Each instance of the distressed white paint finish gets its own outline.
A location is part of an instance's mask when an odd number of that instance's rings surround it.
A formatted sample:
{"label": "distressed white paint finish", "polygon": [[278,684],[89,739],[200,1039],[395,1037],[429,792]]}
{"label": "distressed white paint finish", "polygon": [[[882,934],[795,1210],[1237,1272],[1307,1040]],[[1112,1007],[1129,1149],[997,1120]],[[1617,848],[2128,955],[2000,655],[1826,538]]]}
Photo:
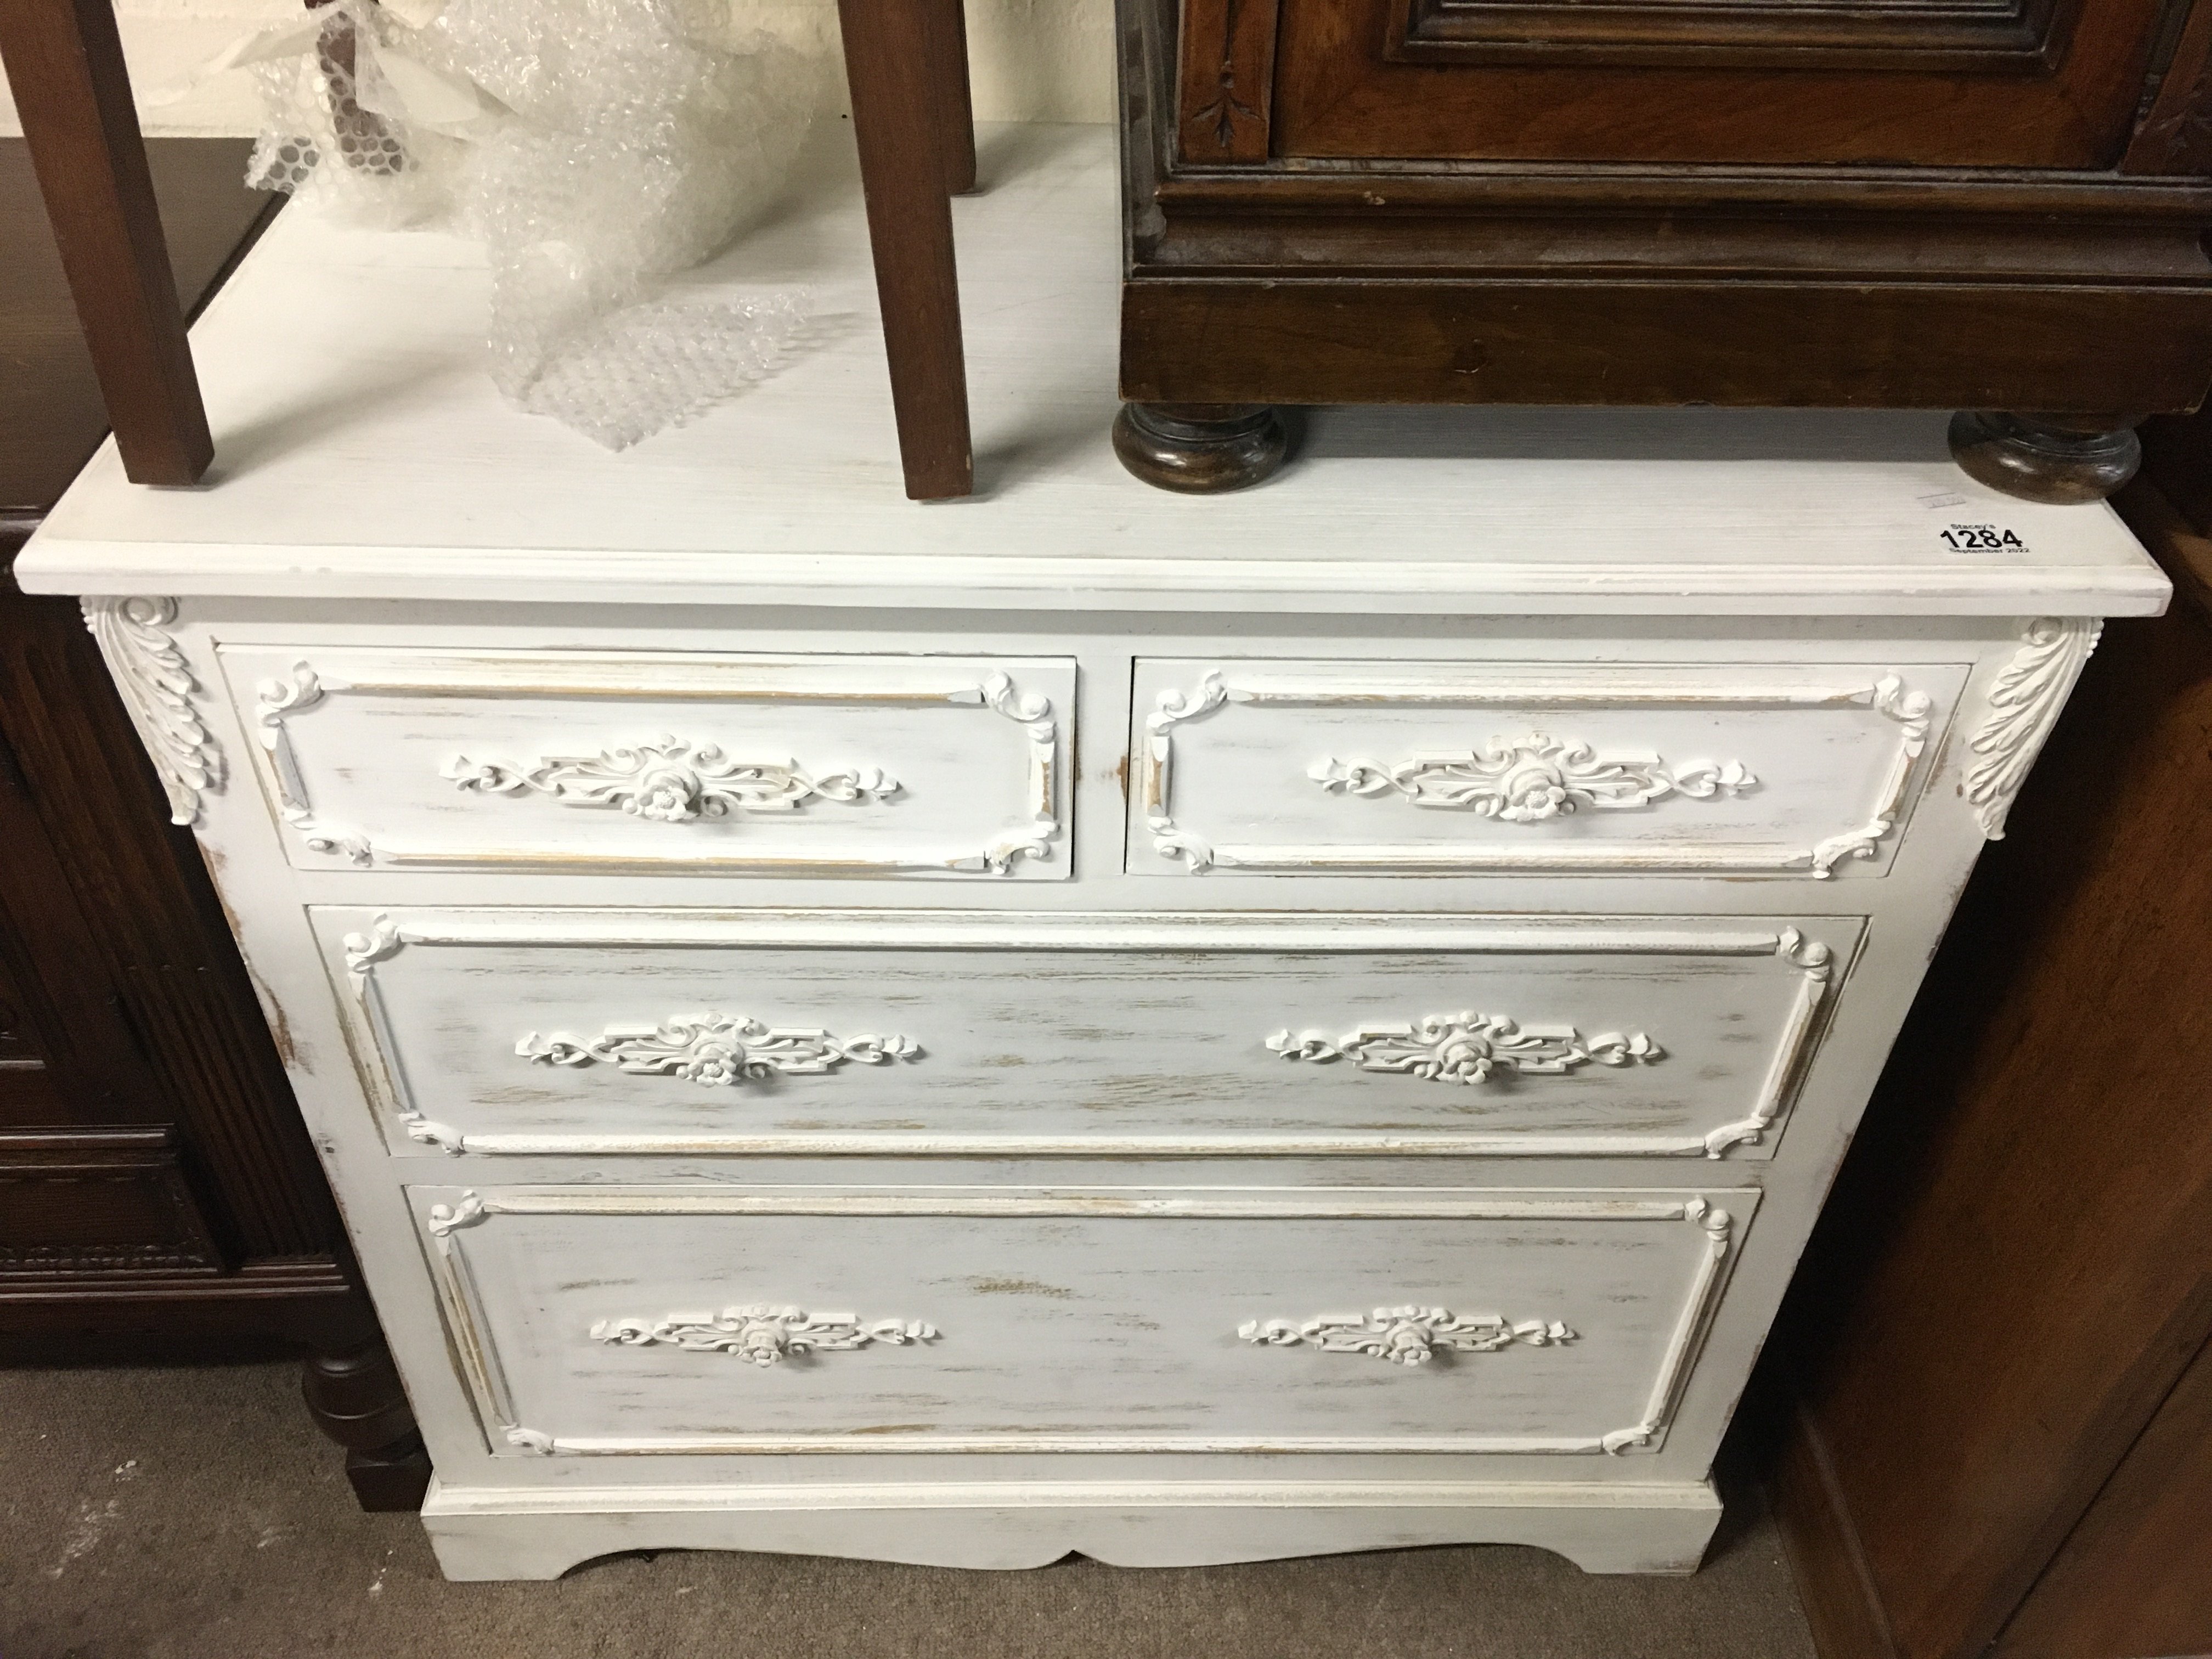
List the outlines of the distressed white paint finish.
{"label": "distressed white paint finish", "polygon": [[[1547,1544],[1603,1570],[1681,1570],[1711,1528],[1704,1477],[1829,1176],[1984,829],[1966,784],[2003,684],[2045,623],[1457,622],[1219,618],[1137,627],[1112,617],[950,617],[642,611],[589,620],[541,611],[277,607],[185,605],[167,627],[183,671],[220,692],[222,657],[526,655],[554,664],[738,658],[1067,662],[1066,714],[1090,733],[1129,732],[1137,660],[1519,673],[1537,664],[1565,681],[1663,669],[1740,681],[1811,663],[1895,702],[1843,713],[1897,731],[1906,779],[1875,879],[1820,884],[1803,871],[1734,881],[1692,872],[1250,873],[1200,889],[1127,871],[1120,840],[1142,757],[1097,738],[1064,774],[1070,880],[901,883],[857,908],[849,880],[550,866],[508,872],[297,860],[300,830],[246,788],[204,799],[202,829],[346,1209],[442,1477],[430,1524],[454,1573],[544,1576],[599,1549],[726,1544],[1004,1566],[1080,1549],[1136,1564],[1492,1538]],[[683,1374],[648,1370],[637,1391],[595,1395],[532,1345],[546,1306],[576,1307],[582,1364],[696,1363],[726,1378],[881,1379],[925,1357],[958,1373],[957,1322],[909,1295],[913,1278],[1003,1237],[990,1272],[1052,1285],[1055,1229],[1113,1227],[1274,1238],[1235,1275],[1263,1291],[1216,1331],[1223,1352],[1264,1366],[1255,1431],[1200,1420],[1228,1392],[1159,1400],[1127,1379],[1139,1329],[1050,1325],[1057,1340],[1105,1346],[1117,1400],[1191,1409],[1171,1450],[1152,1422],[1067,1421],[1062,1366],[981,1398],[997,1429],[950,1410],[913,1439],[849,1433],[854,1418],[769,1425],[684,1409]],[[1340,1411],[1306,1450],[1251,1450],[1298,1430],[1289,1366],[1422,1387],[1528,1360],[1579,1365],[1606,1419],[1509,1423]],[[1068,1076],[1149,1079],[1160,1091],[1141,1121],[994,1075],[892,1111],[866,1091],[929,1079],[945,1013],[1036,1048]],[[819,1228],[777,1261],[811,1272],[878,1228],[927,1229],[895,1275],[750,1287],[675,1282],[702,1253],[658,1231]],[[1249,1342],[1245,1328],[1346,1328],[1408,1307],[1574,1334],[1406,1365],[1310,1345]],[[764,1365],[606,1332],[704,1329],[764,1307],[841,1330],[936,1331]],[[1529,831],[1755,799],[1776,767],[1741,748],[1715,758],[1714,789],[1493,823]],[[261,714],[304,726],[319,709],[264,708],[259,685],[200,700],[209,744],[278,772]],[[1641,1319],[1641,1358],[1619,1369],[1581,1297],[1636,1261],[1668,1270],[1614,1306]],[[1496,1260],[1499,1288],[1332,1283],[1333,1267]],[[1148,1320],[1103,1287],[1184,1266],[1107,1233],[1075,1261],[1118,1318]],[[546,1229],[527,1255],[574,1263],[544,1293],[478,1267],[507,1227]],[[1576,1115],[1596,1100],[1657,1102],[1674,1116],[1580,1148]],[[692,1041],[758,1029],[766,1075],[720,1074]],[[1206,1011],[1326,987],[1333,994],[1231,1035]],[[1626,1198],[1671,1216],[1564,1221],[1530,1206]],[[599,1091],[564,1100],[556,1134],[526,1139],[549,1078]],[[1115,1212],[1065,1215],[1018,1194],[1106,1189]],[[532,787],[494,804],[635,821]],[[1410,1458],[1455,1498],[1389,1496]],[[526,1397],[615,1412],[596,1424],[519,1407]],[[722,1139],[731,1114],[766,1104],[775,1127]],[[1412,1242],[1349,1252],[1313,1229]],[[1960,676],[1955,710],[1919,687]],[[1572,1008],[1529,1003],[1547,987],[1576,993]],[[1719,787],[1733,762],[1760,787]]]}
{"label": "distressed white paint finish", "polygon": [[919,1565],[1018,1571],[1050,1565],[1074,1552],[1118,1566],[1195,1565],[1450,1543],[1517,1543],[1550,1549],[1595,1573],[1687,1574],[1696,1569],[1719,1517],[1720,1504],[1707,1480],[1616,1486],[1568,1481],[1461,1481],[1387,1478],[1367,1480],[995,1480],[856,1484],[702,1483],[605,1491],[532,1487],[465,1489],[435,1481],[422,1513],[447,1577],[458,1580],[552,1578],[583,1560],[625,1550],[713,1547],[854,1556]]}
{"label": "distressed white paint finish", "polygon": [[1066,877],[1063,773],[1072,733],[1073,664],[1064,659],[423,652],[256,647],[221,653],[230,694],[259,730],[259,776],[301,867],[620,870],[871,876]]}
{"label": "distressed white paint finish", "polygon": [[[1358,1154],[1767,1157],[1811,1066],[1836,974],[1853,957],[1863,924],[1838,917],[1728,921],[1486,917],[918,914],[881,911],[365,910],[345,906],[313,913],[360,1057],[398,1152],[434,1149],[476,1158],[557,1153]],[[1455,1072],[1431,1077],[1352,1048],[1353,1028],[1380,1032],[1463,1009],[1514,1020],[1516,1034],[1440,1040]],[[792,1033],[741,1072],[745,1024]],[[1471,1076],[1474,1044],[1496,1059],[1486,1077]],[[1325,1030],[1343,1058],[1316,1053]]]}
{"label": "distressed white paint finish", "polygon": [[1141,872],[1719,872],[1808,875],[1885,872],[1918,783],[1929,735],[1947,721],[1966,682],[1966,665],[1917,665],[1911,672],[1786,662],[1692,667],[1626,665],[1354,663],[1141,659],[1135,678],[1139,784],[1131,800],[1130,870]]}
{"label": "distressed white paint finish", "polygon": [[[684,288],[736,297],[802,282],[830,322],[818,347],[745,396],[617,456],[503,403],[482,368],[489,282],[477,249],[447,235],[349,230],[303,214],[281,218],[200,319],[193,335],[218,450],[215,488],[184,495],[131,491],[106,447],[16,563],[33,591],[635,605],[715,603],[1390,615],[1846,616],[2142,614],[2162,607],[2166,584],[2107,507],[2028,504],[1966,479],[1948,458],[1942,412],[1378,409],[1316,412],[1294,468],[1237,500],[1182,497],[1137,483],[1111,454],[1121,254],[1115,138],[1110,128],[986,129],[982,194],[955,203],[980,496],[922,510],[903,499],[850,136],[826,130],[794,201]],[[2013,531],[2021,545],[1999,553],[1954,550],[1942,533],[1960,522]]]}
{"label": "distressed white paint finish", "polygon": [[[453,241],[280,220],[195,332],[221,453],[204,490],[137,491],[103,452],[17,563],[32,588],[105,595],[112,658],[210,857],[440,1472],[425,1520],[454,1577],[547,1577],[606,1550],[726,1546],[1003,1568],[1066,1554],[1150,1565],[1465,1540],[1540,1544],[1601,1571],[1687,1571],[1717,1513],[1706,1474],[1821,1200],[1961,884],[2058,714],[2100,617],[2158,610],[2166,585],[2107,511],[2012,502],[1958,475],[1935,416],[1732,411],[1324,410],[1296,468],[1248,495],[1183,499],[1133,483],[1108,453],[1117,256],[1105,134],[986,133],[987,195],[959,204],[981,495],[922,510],[901,497],[859,200],[842,165],[696,287],[806,281],[843,328],[747,398],[617,457],[501,404],[482,374],[483,269]],[[1956,520],[2014,532],[2000,556],[1944,546]],[[1266,703],[1231,691],[1321,683],[1352,700]],[[914,678],[981,701],[908,706],[880,694]]]}
{"label": "distressed white paint finish", "polygon": [[[1659,1449],[1759,1195],[1755,1188],[1687,1194],[1646,1190],[1437,1194],[1104,1189],[520,1188],[411,1189],[441,1274],[450,1334],[468,1361],[487,1443],[499,1455],[599,1456],[839,1452],[857,1445],[930,1453],[1202,1452],[1626,1454]],[[1437,1355],[1419,1376],[1251,1340],[1246,1333],[1292,1307],[1434,1304],[1572,1333],[1572,1338]],[[899,1340],[749,1368],[742,1349],[606,1340],[610,1328],[708,1326],[726,1304],[895,1308]]]}

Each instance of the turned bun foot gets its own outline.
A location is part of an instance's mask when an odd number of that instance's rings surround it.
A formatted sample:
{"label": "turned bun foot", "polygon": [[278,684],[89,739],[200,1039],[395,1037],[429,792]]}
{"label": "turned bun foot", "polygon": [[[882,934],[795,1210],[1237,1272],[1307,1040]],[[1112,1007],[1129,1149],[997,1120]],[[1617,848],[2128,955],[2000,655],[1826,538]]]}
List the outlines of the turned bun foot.
{"label": "turned bun foot", "polygon": [[1948,432],[1950,449],[1960,467],[1978,481],[2010,495],[2045,503],[2073,504],[2101,500],[2115,492],[2136,473],[2141,459],[2141,446],[2135,432],[2128,425],[2104,426],[2072,416],[1963,411],[1954,416]]}
{"label": "turned bun foot", "polygon": [[1250,487],[1269,478],[1282,465],[1287,449],[1287,432],[1274,407],[1268,405],[1124,404],[1113,426],[1115,452],[1131,473],[1156,487],[1188,493],[1221,493]]}
{"label": "turned bun foot", "polygon": [[362,1509],[375,1513],[419,1510],[433,1472],[397,1370],[383,1342],[376,1341],[318,1349],[308,1353],[303,1373],[303,1394],[313,1420],[327,1437],[347,1449],[346,1474]]}

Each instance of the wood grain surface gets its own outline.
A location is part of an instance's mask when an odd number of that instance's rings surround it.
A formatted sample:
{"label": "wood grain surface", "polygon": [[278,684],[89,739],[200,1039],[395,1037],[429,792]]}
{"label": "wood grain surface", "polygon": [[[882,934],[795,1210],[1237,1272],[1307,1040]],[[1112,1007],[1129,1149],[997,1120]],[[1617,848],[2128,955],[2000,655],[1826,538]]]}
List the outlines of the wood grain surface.
{"label": "wood grain surface", "polygon": [[950,124],[959,103],[951,82],[951,23],[940,0],[927,7],[891,0],[838,0],[845,57],[907,495],[917,501],[965,496],[973,487],[973,465],[959,299],[949,195],[968,168],[954,164]]}
{"label": "wood grain surface", "polygon": [[107,0],[15,0],[0,12],[0,48],[109,417],[127,468],[135,483],[181,486],[196,482],[212,459],[213,448],[112,7]]}
{"label": "wood grain surface", "polygon": [[1788,53],[1753,51],[1740,62],[1727,41],[1679,55],[1679,67],[1389,63],[1382,51],[1398,0],[1297,0],[1284,8],[1277,64],[1273,154],[1287,157],[1472,157],[1539,161],[1906,164],[2097,169],[2118,161],[2129,137],[2159,8],[2156,0],[2084,0],[2067,52],[2046,74],[1825,69],[1816,46]]}
{"label": "wood grain surface", "polygon": [[[5,281],[0,283],[0,359],[9,372],[0,386],[0,553],[12,550],[5,525],[9,514],[19,520],[16,540],[50,507],[97,447],[108,427],[98,386],[26,147],[20,139],[0,139],[0,248],[4,248]],[[151,179],[162,210],[174,283],[188,313],[195,312],[284,198],[246,188],[242,180],[251,142],[240,139],[163,139],[148,147]]]}
{"label": "wood grain surface", "polygon": [[[2212,1648],[2203,1547],[2204,1345],[2212,1330],[2212,1111],[2187,1039],[2209,992],[2199,939],[2212,888],[2202,849],[2212,771],[2212,625],[2187,596],[2165,618],[2112,624],[2014,814],[2009,838],[1984,861],[1891,1063],[1786,1323],[1803,1334],[1805,1418],[1832,1472],[1825,1492],[1801,1474],[1811,1450],[1794,1449],[1780,1513],[1816,1587],[1808,1610],[1836,1606],[1838,1537],[1863,1559],[1866,1605],[1815,1619],[1832,1659],[1885,1654],[1864,1632],[1887,1625],[1901,1659],[1964,1659],[1985,1649],[2027,1659],[2122,1659]],[[2136,489],[2122,508],[2193,591],[2212,566],[2206,541],[2151,489]]]}
{"label": "wood grain surface", "polygon": [[[75,602],[25,595],[0,571],[0,1352],[11,1361],[226,1353],[245,1344],[302,1346],[346,1376],[309,1400],[324,1430],[353,1451],[363,1503],[402,1510],[418,1504],[428,1471],[255,997],[194,843],[178,829]],[[0,141],[0,564],[3,564],[100,442],[105,423],[96,380],[21,141]],[[278,200],[242,187],[246,141],[170,140],[150,146],[149,173],[169,222],[179,291],[194,308],[215,289]]]}

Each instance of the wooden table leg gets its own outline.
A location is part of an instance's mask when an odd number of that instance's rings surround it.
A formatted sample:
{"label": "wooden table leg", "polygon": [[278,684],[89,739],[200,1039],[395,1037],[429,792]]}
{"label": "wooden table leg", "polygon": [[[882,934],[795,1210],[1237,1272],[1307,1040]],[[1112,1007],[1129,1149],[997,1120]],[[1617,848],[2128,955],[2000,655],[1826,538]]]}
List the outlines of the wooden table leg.
{"label": "wooden table leg", "polygon": [[213,448],[109,0],[0,0],[0,52],[126,474],[136,483],[183,485],[197,482],[212,460]]}
{"label": "wooden table leg", "polygon": [[944,77],[931,11],[941,0],[838,0],[845,55],[907,494],[915,500],[947,499],[973,493],[973,469],[964,362],[941,112]]}
{"label": "wooden table leg", "polygon": [[975,131],[963,0],[927,0],[939,101],[940,135],[944,143],[948,189],[954,196],[972,193],[977,187]]}

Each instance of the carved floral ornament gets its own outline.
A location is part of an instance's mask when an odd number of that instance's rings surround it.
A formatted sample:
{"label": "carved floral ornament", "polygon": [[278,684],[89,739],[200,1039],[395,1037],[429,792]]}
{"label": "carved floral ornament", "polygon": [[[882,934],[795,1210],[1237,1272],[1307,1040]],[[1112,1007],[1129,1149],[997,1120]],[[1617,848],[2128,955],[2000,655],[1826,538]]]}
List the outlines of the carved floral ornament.
{"label": "carved floral ornament", "polygon": [[1601,760],[1589,743],[1532,734],[1516,739],[1493,736],[1479,750],[1456,754],[1421,756],[1394,763],[1326,757],[1310,769],[1309,776],[1330,791],[1373,797],[1396,793],[1419,806],[1465,810],[1505,823],[1535,823],[1580,811],[1638,808],[1673,794],[1702,799],[1755,789],[1759,780],[1739,761],[1699,761],[1671,769],[1654,753],[1614,755]]}
{"label": "carved floral ornament", "polygon": [[605,750],[592,757],[548,757],[525,769],[455,756],[441,769],[441,775],[465,792],[520,795],[536,792],[568,806],[616,809],[644,820],[672,823],[726,820],[734,813],[789,811],[814,799],[845,804],[885,800],[901,792],[899,782],[878,768],[852,768],[811,775],[795,759],[783,764],[732,760],[721,748],[664,735],[659,742]]}
{"label": "carved floral ornament", "polygon": [[1606,1032],[1585,1041],[1573,1026],[1523,1027],[1508,1017],[1465,1012],[1424,1016],[1408,1024],[1361,1028],[1339,1038],[1310,1031],[1295,1036],[1286,1029],[1268,1038],[1267,1048],[1290,1060],[1325,1062],[1348,1058],[1365,1071],[1409,1074],[1425,1080],[1478,1085],[1501,1073],[1560,1076],[1591,1062],[1613,1067],[1656,1063],[1665,1058],[1665,1050],[1643,1033]]}
{"label": "carved floral ornament", "polygon": [[598,1342],[629,1346],[672,1346],[690,1352],[724,1353],[763,1368],[784,1363],[787,1358],[864,1348],[878,1343],[896,1346],[935,1341],[941,1333],[925,1322],[888,1319],[863,1323],[852,1313],[830,1311],[813,1316],[797,1307],[758,1304],[726,1307],[719,1313],[675,1313],[654,1321],[629,1318],[600,1321],[591,1327],[590,1336]]}
{"label": "carved floral ornament", "polygon": [[[936,1341],[942,1334],[927,1322],[886,1319],[866,1322],[847,1312],[810,1314],[797,1306],[735,1305],[717,1312],[675,1313],[659,1319],[623,1318],[599,1321],[589,1328],[592,1340],[611,1345],[637,1347],[667,1346],[690,1352],[724,1353],[763,1368],[818,1352],[853,1351],[878,1344],[897,1346]],[[1437,1352],[1492,1352],[1517,1345],[1556,1346],[1576,1340],[1577,1334],[1557,1320],[1510,1322],[1496,1315],[1457,1316],[1444,1309],[1409,1306],[1377,1308],[1364,1315],[1323,1315],[1297,1324],[1286,1320],[1247,1321],[1237,1333],[1248,1344],[1281,1346],[1309,1346],[1324,1352],[1358,1354],[1408,1366],[1429,1363]]]}
{"label": "carved floral ornament", "polygon": [[608,1063],[628,1073],[677,1077],[706,1087],[730,1087],[783,1075],[827,1074],[848,1061],[873,1066],[921,1058],[921,1046],[909,1036],[862,1035],[842,1040],[818,1028],[772,1028],[750,1017],[708,1013],[671,1018],[656,1027],[610,1027],[600,1037],[586,1041],[560,1035],[544,1038],[532,1032],[518,1042],[515,1053],[526,1060],[569,1068]]}
{"label": "carved floral ornament", "polygon": [[1459,1316],[1443,1308],[1408,1306],[1376,1308],[1367,1314],[1322,1315],[1298,1323],[1282,1319],[1246,1321],[1237,1334],[1245,1342],[1275,1346],[1310,1346],[1326,1352],[1358,1354],[1410,1367],[1430,1363],[1437,1352],[1493,1352],[1518,1344],[1534,1346],[1556,1346],[1577,1340],[1577,1334],[1559,1321],[1533,1320],[1512,1322],[1492,1314]]}

